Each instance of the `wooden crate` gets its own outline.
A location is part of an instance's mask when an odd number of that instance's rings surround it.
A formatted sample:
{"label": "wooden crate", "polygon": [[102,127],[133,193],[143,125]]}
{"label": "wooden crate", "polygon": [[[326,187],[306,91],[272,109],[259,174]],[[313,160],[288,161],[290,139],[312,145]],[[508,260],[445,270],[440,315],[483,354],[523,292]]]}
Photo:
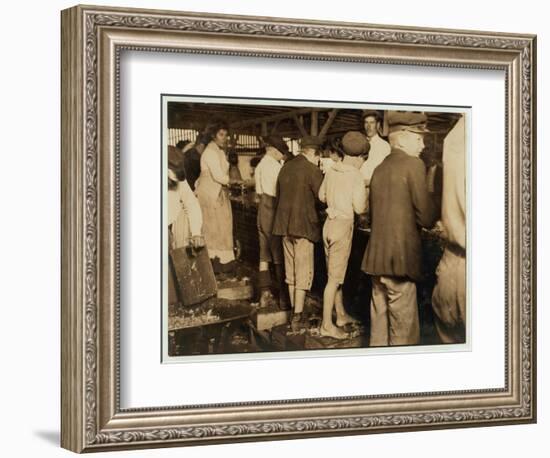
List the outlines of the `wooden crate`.
{"label": "wooden crate", "polygon": [[215,296],[217,292],[217,285],[211,262],[209,258],[207,249],[203,248],[197,251],[189,248],[191,247],[183,247],[170,251],[170,259],[175,276],[176,290],[181,304],[185,306],[189,306],[197,304],[204,301],[209,298]]}

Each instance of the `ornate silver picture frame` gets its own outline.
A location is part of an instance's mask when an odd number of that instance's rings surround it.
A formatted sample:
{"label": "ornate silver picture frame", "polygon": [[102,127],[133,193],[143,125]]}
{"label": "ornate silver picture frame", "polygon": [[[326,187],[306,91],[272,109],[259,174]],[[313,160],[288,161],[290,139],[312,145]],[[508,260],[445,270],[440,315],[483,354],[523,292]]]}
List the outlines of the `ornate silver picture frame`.
{"label": "ornate silver picture frame", "polygon": [[[62,11],[62,162],[62,269],[61,338],[62,384],[61,446],[70,450],[84,452],[261,440],[269,440],[536,422],[536,37],[532,35],[428,29],[287,19],[83,6],[78,6]],[[253,59],[284,58],[310,61],[341,62],[502,71],[505,76],[505,118],[505,187],[501,195],[505,203],[504,336],[504,387],[432,392],[275,400],[235,403],[216,403],[138,408],[121,408],[120,297],[120,93],[121,89],[120,58],[124,51],[249,57]]]}

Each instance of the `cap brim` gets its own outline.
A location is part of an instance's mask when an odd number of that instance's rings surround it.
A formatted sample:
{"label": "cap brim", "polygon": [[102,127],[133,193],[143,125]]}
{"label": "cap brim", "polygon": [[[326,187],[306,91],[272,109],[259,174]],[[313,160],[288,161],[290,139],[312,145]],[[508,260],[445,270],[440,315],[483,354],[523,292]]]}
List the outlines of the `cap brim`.
{"label": "cap brim", "polygon": [[422,125],[397,125],[395,126],[391,126],[389,129],[389,133],[399,131],[408,131],[410,132],[422,134],[431,132],[426,126]]}
{"label": "cap brim", "polygon": [[427,127],[421,126],[416,126],[405,129],[415,133],[429,133],[430,131]]}

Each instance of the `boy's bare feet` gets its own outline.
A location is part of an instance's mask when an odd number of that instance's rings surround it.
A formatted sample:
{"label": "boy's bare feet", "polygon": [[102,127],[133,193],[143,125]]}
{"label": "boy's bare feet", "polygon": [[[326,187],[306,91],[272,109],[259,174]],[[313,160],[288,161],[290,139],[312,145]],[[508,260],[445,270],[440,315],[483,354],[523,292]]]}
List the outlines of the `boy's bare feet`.
{"label": "boy's bare feet", "polygon": [[300,313],[291,313],[290,322],[291,331],[296,332],[300,331],[301,328],[305,326],[303,312],[298,312]]}
{"label": "boy's bare feet", "polygon": [[360,321],[354,318],[348,314],[346,313],[339,315],[337,312],[336,321],[336,325],[341,328],[342,327],[346,326],[348,324],[360,324]]}
{"label": "boy's bare feet", "polygon": [[324,325],[321,325],[320,330],[320,335],[324,337],[330,337],[335,339],[342,340],[346,339],[349,337],[348,333],[347,333],[338,327],[337,327],[333,325],[329,327],[325,327]]}

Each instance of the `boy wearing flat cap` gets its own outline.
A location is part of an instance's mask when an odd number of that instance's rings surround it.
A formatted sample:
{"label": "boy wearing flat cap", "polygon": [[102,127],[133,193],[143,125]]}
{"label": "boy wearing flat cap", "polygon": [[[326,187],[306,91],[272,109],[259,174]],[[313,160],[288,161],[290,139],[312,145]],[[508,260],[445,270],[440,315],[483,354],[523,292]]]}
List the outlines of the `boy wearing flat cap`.
{"label": "boy wearing flat cap", "polygon": [[293,159],[285,163],[280,172],[277,182],[277,199],[275,217],[272,233],[283,237],[283,246],[286,280],[293,312],[291,319],[291,326],[293,330],[298,330],[303,320],[303,310],[307,291],[311,288],[314,271],[314,243],[320,241],[321,235],[319,216],[316,206],[318,193],[323,179],[322,173],[318,167],[319,160],[320,138],[307,136],[301,140],[301,153]]}
{"label": "boy wearing flat cap", "polygon": [[420,332],[416,293],[416,282],[422,278],[422,270],[420,228],[431,228],[435,222],[434,206],[426,182],[426,169],[422,160],[418,157],[424,148],[423,135],[428,131],[426,127],[427,116],[422,113],[389,111],[387,115],[389,128],[389,140],[392,151],[374,171],[370,186],[371,234],[363,260],[362,270],[372,276],[371,321],[370,346],[407,345],[419,344]]}
{"label": "boy wearing flat cap", "polygon": [[[354,321],[346,312],[343,303],[342,288],[351,251],[354,223],[354,214],[361,214],[367,211],[367,195],[365,185],[360,169],[368,155],[370,145],[365,136],[360,132],[352,131],[345,134],[342,140],[344,155],[343,160],[337,163],[327,171],[319,192],[319,199],[327,204],[327,217],[323,229],[323,241],[326,259],[328,277],[323,298],[323,318],[320,330],[320,335],[340,339],[347,339],[347,333],[342,329],[345,325]],[[332,310],[336,307],[336,327],[332,320]]]}
{"label": "boy wearing flat cap", "polygon": [[269,263],[273,264],[279,292],[279,307],[283,310],[288,310],[290,307],[286,298],[286,285],[284,280],[283,255],[281,237],[273,234],[277,188],[277,181],[282,165],[282,160],[289,152],[289,148],[282,138],[278,136],[270,136],[263,139],[266,150],[265,154],[257,166],[254,174],[256,193],[259,198],[257,222],[260,250],[259,273],[260,307],[265,307],[274,302],[271,286],[272,284]]}

